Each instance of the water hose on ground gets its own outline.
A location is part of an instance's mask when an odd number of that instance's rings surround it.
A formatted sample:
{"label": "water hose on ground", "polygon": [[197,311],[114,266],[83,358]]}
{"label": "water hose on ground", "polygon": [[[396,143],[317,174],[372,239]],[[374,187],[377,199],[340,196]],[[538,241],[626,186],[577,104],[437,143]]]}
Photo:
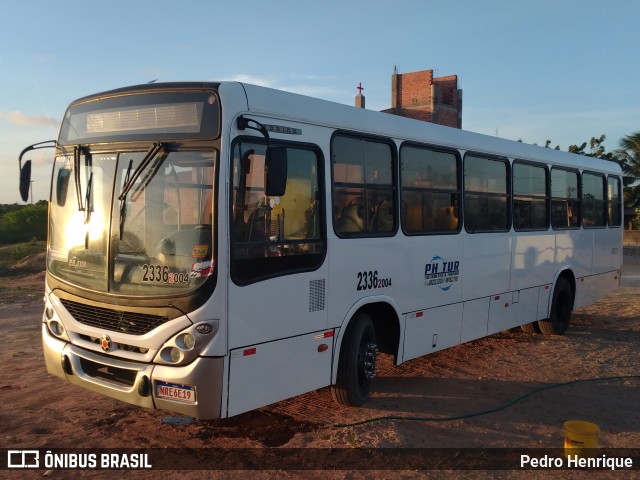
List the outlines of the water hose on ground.
{"label": "water hose on ground", "polygon": [[349,423],[333,424],[335,428],[350,427],[385,420],[408,421],[439,422],[465,419],[484,415],[500,411],[508,408],[523,400],[528,397],[540,392],[553,389],[582,383],[604,381],[631,379],[639,379],[640,375],[625,375],[623,376],[597,377],[576,380],[546,385],[529,391],[500,405],[488,409],[451,416],[439,417],[405,416],[390,415],[370,418],[355,422]]}

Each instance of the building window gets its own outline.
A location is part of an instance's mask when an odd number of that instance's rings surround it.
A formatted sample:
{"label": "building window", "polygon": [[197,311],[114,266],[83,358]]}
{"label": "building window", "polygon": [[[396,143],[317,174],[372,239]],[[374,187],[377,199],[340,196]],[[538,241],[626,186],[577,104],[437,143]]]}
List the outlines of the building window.
{"label": "building window", "polygon": [[423,234],[455,232],[459,230],[459,214],[460,184],[458,172],[459,161],[457,153],[415,146],[403,146],[400,153],[401,169],[401,202],[402,224],[403,231],[408,234]]}
{"label": "building window", "polygon": [[562,229],[579,228],[580,224],[581,206],[579,187],[579,173],[575,171],[558,168],[552,168],[551,173],[551,187],[552,197],[551,220],[553,229]]}
{"label": "building window", "polygon": [[465,183],[464,192],[464,217],[465,227],[468,232],[474,233],[479,232],[508,231],[510,226],[508,178],[509,178],[508,164],[506,160],[483,157],[473,154],[465,155],[464,164]]}
{"label": "building window", "polygon": [[392,144],[383,141],[340,134],[335,136],[332,141],[333,195],[333,218],[334,228],[337,234],[344,237],[359,236],[377,236],[394,234],[397,228],[395,205],[396,190],[393,163],[394,158]]}
{"label": "building window", "polygon": [[548,178],[548,170],[543,166],[515,161],[513,165],[513,221],[514,229],[519,231],[526,230],[546,230],[548,226],[549,211]]}

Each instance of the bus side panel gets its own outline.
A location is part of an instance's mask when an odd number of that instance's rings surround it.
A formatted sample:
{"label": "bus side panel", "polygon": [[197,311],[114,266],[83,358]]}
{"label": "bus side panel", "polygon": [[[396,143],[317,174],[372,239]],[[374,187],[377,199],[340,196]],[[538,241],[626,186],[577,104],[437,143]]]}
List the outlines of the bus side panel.
{"label": "bus side panel", "polygon": [[326,274],[323,268],[313,272],[293,274],[266,280],[241,287],[231,284],[229,290],[229,348],[233,349],[283,338],[301,335],[327,328]]}
{"label": "bus side panel", "polygon": [[555,273],[556,269],[554,263],[555,236],[546,232],[533,232],[531,233],[520,233],[514,236],[513,240],[514,244],[513,253],[513,268],[511,280],[511,290],[514,291],[542,285],[549,283]]}
{"label": "bus side panel", "polygon": [[461,343],[477,339],[487,335],[487,329],[490,297],[486,297],[464,302],[463,307],[463,317],[461,331]]}
{"label": "bus side panel", "polygon": [[593,303],[608,293],[619,287],[620,270],[581,278],[578,282],[576,296],[574,304],[574,308],[578,308]]}
{"label": "bus side panel", "polygon": [[460,303],[413,313],[406,315],[406,324],[403,359],[405,361],[452,346],[459,344],[462,319],[463,305]]}
{"label": "bus side panel", "polygon": [[398,302],[404,312],[412,312],[461,302],[462,296],[462,278],[466,272],[463,260],[463,234],[455,235],[442,235],[407,237],[401,240],[404,244],[395,248],[403,253],[403,264],[398,265],[404,281],[402,287],[397,293]]}
{"label": "bus side panel", "polygon": [[228,408],[228,416],[232,416],[310,391],[329,385],[330,381],[333,349],[333,330],[291,338],[232,350],[230,354]]}
{"label": "bus side panel", "polygon": [[616,270],[620,269],[621,263],[622,246],[621,235],[621,229],[616,228],[601,229],[593,230],[593,262],[592,273],[597,274]]}
{"label": "bus side panel", "polygon": [[548,318],[550,310],[550,306],[552,289],[552,284],[547,284],[540,287],[538,297],[538,304],[536,320],[543,320]]}
{"label": "bus side panel", "polygon": [[462,292],[463,300],[467,300],[494,295],[498,293],[510,291],[510,279],[512,255],[512,240],[511,233],[471,234],[465,235],[464,250],[464,259],[462,267]]}
{"label": "bus side panel", "polygon": [[514,291],[507,294],[501,295],[497,295],[491,298],[489,310],[488,334],[492,334],[527,323],[535,321],[538,307],[538,287]]}
{"label": "bus side panel", "polygon": [[556,271],[560,266],[568,265],[577,279],[591,274],[592,269],[593,257],[592,246],[593,248],[593,239],[592,232],[583,230],[569,230],[571,231],[556,232],[556,253],[555,257]]}

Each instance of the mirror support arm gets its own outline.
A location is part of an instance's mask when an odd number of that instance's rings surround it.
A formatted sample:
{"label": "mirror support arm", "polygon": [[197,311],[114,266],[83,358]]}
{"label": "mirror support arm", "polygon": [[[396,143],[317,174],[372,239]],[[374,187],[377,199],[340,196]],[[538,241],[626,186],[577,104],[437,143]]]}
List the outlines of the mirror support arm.
{"label": "mirror support arm", "polygon": [[[251,129],[255,130],[259,132],[263,135],[267,142],[267,148],[270,144],[270,138],[267,129],[260,123],[255,120],[247,118],[241,115],[237,119],[237,128],[240,130]],[[253,126],[249,124],[251,122],[258,126]]]}

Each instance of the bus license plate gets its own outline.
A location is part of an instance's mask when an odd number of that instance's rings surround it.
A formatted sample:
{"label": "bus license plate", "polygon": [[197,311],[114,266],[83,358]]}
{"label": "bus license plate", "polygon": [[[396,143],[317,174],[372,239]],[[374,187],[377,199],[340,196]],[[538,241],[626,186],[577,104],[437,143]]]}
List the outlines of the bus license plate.
{"label": "bus license plate", "polygon": [[183,402],[190,403],[196,403],[196,392],[195,387],[187,385],[182,385],[169,383],[160,381],[156,381],[156,397],[159,398]]}

